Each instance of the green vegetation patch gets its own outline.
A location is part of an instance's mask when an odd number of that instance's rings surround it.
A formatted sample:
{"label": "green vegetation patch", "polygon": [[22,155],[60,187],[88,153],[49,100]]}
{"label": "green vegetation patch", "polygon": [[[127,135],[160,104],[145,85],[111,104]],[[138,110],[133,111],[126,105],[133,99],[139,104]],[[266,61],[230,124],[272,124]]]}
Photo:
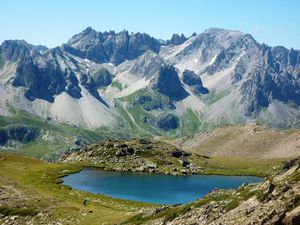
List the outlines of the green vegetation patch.
{"label": "green vegetation patch", "polygon": [[122,84],[118,81],[113,81],[111,85],[111,86],[116,88],[120,90],[118,91],[122,91],[123,89],[123,88]]}
{"label": "green vegetation patch", "polygon": [[3,206],[1,206],[0,209],[0,214],[4,215],[5,216],[15,216],[13,215],[22,216],[34,216],[38,214],[38,213],[37,209],[33,208],[11,208]]}

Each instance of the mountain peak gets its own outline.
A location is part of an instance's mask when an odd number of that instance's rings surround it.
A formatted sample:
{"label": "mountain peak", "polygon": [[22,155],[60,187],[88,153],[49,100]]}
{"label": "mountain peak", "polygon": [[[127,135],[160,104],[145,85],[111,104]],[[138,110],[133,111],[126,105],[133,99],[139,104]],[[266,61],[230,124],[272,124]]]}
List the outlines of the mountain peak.
{"label": "mountain peak", "polygon": [[24,40],[20,40],[16,39],[18,40],[7,40],[3,41],[2,45],[4,46],[11,45],[17,45],[29,47],[32,46]]}
{"label": "mountain peak", "polygon": [[174,45],[179,45],[186,41],[188,39],[183,35],[185,34],[178,35],[180,34],[173,34],[170,40],[167,40],[166,44],[169,45],[169,44]]}
{"label": "mountain peak", "polygon": [[21,59],[32,54],[34,54],[38,55],[39,53],[35,50],[34,46],[28,43],[24,40],[5,40],[0,47],[0,53],[3,52],[4,56],[5,59],[8,60],[17,61],[15,60]]}
{"label": "mountain peak", "polygon": [[207,29],[202,33],[205,34],[211,34],[215,35],[222,34],[228,34],[232,36],[235,35],[246,35],[243,32],[235,30],[233,30],[223,29],[219,28],[212,27]]}
{"label": "mountain peak", "polygon": [[91,27],[89,25],[88,27],[84,29],[81,33],[88,33],[92,31],[96,31]]}

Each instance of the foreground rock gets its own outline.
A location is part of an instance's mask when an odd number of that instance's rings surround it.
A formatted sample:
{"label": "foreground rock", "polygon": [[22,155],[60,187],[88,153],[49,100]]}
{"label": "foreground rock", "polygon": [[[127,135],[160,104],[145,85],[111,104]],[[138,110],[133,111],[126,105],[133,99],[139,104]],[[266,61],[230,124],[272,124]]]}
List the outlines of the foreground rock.
{"label": "foreground rock", "polygon": [[298,225],[300,220],[300,209],[299,205],[300,191],[300,168],[298,163],[292,166],[289,170],[279,175],[270,177],[258,184],[245,184],[236,190],[214,190],[205,197],[187,205],[158,209],[151,215],[140,215],[138,220],[143,221],[148,224],[190,225],[215,225],[219,224],[226,225],[247,225],[251,224],[288,225]]}

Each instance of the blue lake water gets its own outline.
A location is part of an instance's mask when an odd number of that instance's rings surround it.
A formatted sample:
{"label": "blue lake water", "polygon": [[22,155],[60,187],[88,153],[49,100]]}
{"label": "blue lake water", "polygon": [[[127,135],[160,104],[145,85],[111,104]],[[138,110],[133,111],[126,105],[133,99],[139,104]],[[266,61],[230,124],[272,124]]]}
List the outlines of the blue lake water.
{"label": "blue lake water", "polygon": [[80,171],[79,173],[71,174],[63,178],[63,183],[72,187],[72,188],[90,192],[97,194],[101,194],[121,199],[162,204],[178,204],[187,203],[202,197],[215,188],[222,189],[237,188],[244,183],[253,183],[261,181],[262,179],[258,177],[248,176],[230,176],[208,175],[199,175],[175,176],[160,174],[139,173],[121,172],[113,172],[87,168]]}

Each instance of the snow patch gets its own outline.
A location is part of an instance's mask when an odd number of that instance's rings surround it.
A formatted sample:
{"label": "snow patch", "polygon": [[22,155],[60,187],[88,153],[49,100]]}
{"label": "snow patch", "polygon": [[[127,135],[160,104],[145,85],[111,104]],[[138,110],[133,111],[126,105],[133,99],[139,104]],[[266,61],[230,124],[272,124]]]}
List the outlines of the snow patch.
{"label": "snow patch", "polygon": [[217,53],[211,60],[209,63],[209,65],[212,65],[215,61],[218,55]]}

